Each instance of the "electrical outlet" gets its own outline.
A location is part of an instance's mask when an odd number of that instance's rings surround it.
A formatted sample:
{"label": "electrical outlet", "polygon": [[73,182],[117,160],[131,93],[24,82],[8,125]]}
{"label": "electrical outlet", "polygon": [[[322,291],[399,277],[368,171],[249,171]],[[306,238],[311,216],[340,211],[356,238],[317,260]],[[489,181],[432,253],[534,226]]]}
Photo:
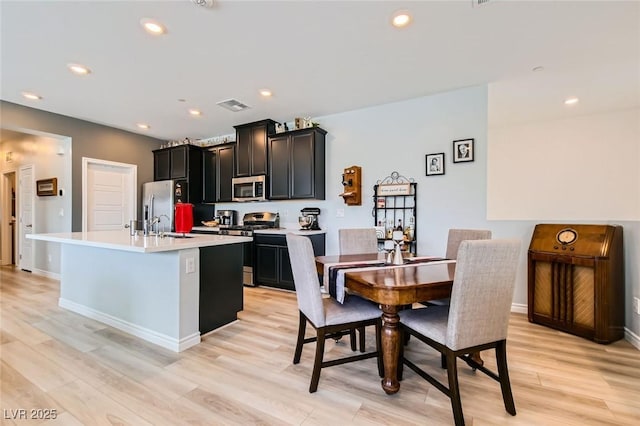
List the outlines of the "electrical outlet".
{"label": "electrical outlet", "polygon": [[337,217],[343,217],[345,216],[345,212],[344,209],[340,208],[341,209],[337,209],[336,216]]}
{"label": "electrical outlet", "polygon": [[633,300],[634,313],[638,315],[640,315],[640,298],[636,297],[634,297]]}
{"label": "electrical outlet", "polygon": [[186,259],[186,271],[184,271],[188,274],[196,272],[195,271],[195,259],[192,257],[190,257]]}

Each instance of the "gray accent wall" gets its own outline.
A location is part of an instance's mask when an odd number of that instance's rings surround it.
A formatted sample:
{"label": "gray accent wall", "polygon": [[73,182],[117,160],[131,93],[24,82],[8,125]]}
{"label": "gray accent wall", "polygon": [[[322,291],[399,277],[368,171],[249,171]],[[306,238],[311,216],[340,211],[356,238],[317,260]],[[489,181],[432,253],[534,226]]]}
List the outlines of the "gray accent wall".
{"label": "gray accent wall", "polygon": [[[86,157],[138,165],[138,185],[153,180],[153,157],[152,150],[159,148],[162,140],[74,118],[39,110],[0,100],[0,127],[28,133],[33,132],[39,132],[67,137],[71,137],[72,147],[72,219],[72,231],[82,231],[82,190],[81,186],[82,172],[82,158]],[[137,197],[141,196],[140,189]]]}

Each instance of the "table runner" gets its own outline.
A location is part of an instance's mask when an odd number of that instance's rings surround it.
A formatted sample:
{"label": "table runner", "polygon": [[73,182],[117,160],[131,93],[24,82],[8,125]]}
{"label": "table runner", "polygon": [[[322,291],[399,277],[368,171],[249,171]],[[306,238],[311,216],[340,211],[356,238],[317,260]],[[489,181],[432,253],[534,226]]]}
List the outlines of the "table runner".
{"label": "table runner", "polygon": [[[371,262],[363,262],[347,264],[341,264],[329,267],[329,271],[325,276],[326,279],[328,275],[328,288],[330,295],[336,299],[339,303],[343,303],[345,294],[344,281],[344,276],[346,272],[361,272],[382,269],[391,269],[415,266],[421,263],[437,264],[450,263],[454,263],[457,261],[431,256],[426,257],[419,257],[411,258],[411,261],[401,265],[389,265],[383,264],[372,265]],[[362,267],[363,263],[368,266]]]}

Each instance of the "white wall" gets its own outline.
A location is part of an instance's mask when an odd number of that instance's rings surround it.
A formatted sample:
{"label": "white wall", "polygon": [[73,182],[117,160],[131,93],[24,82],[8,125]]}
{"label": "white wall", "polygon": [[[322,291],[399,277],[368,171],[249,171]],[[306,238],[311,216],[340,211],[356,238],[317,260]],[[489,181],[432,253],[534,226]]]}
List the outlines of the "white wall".
{"label": "white wall", "polygon": [[[27,135],[19,139],[3,141],[0,145],[0,172],[16,170],[16,179],[19,179],[19,167],[25,165],[34,165],[34,181],[53,177],[57,178],[58,189],[64,189],[64,196],[36,196],[34,206],[36,212],[33,233],[71,232],[71,140],[67,138],[60,138],[37,135]],[[60,245],[41,241],[35,241],[34,271],[56,276],[60,273]],[[12,162],[6,162],[6,152],[12,152]],[[0,199],[7,195],[0,193]]]}
{"label": "white wall", "polygon": [[489,149],[487,197],[487,218],[500,220],[601,221],[640,220],[640,171],[638,159],[640,155],[640,108],[501,127],[492,125],[489,134]]}
{"label": "white wall", "polygon": [[[531,188],[522,191],[511,186],[488,186],[487,178],[488,166],[493,164],[493,153],[498,158],[516,157],[524,170],[530,170],[530,144],[504,146],[502,138],[495,146],[487,128],[487,87],[474,87],[447,93],[328,116],[315,118],[327,132],[326,201],[305,201],[219,204],[215,207],[235,209],[241,213],[253,211],[272,211],[281,212],[283,225],[295,226],[300,208],[310,206],[321,207],[320,226],[327,231],[327,254],[338,254],[337,230],[343,227],[373,227],[373,184],[395,171],[418,182],[417,236],[419,253],[444,254],[448,229],[454,227],[484,228],[492,230],[494,238],[516,238],[523,241],[514,301],[525,312],[527,301],[527,250],[535,224],[545,221],[558,220],[544,198],[537,198],[540,207],[527,217],[487,219],[488,195],[492,191],[492,200],[502,205],[520,202],[523,195],[530,195]],[[632,192],[624,205],[628,213],[638,201],[638,166],[640,162],[637,133],[630,129],[633,113],[626,111],[612,116],[608,113],[581,118],[568,119],[566,123],[544,122],[526,125],[526,133],[532,133],[540,141],[556,140],[555,129],[560,128],[567,134],[580,134],[582,126],[611,128],[611,123],[620,123],[625,129],[610,129],[617,135],[627,135],[631,141],[611,141],[603,135],[595,139],[600,156],[618,162],[616,167],[607,166],[606,170],[620,177],[629,176]],[[636,336],[640,335],[640,317],[631,315],[631,295],[640,296],[640,277],[638,269],[640,249],[640,223],[635,219],[617,223],[624,225],[626,286],[626,327]],[[341,175],[344,168],[353,165],[361,166],[363,170],[363,206],[347,207],[338,195],[342,192]],[[475,162],[452,164],[452,140],[473,137],[476,145]],[[445,176],[425,176],[425,154],[445,152]],[[582,155],[576,154],[577,163],[571,168],[576,180],[592,181],[593,166],[581,167]],[[627,196],[629,185],[604,189],[612,200]],[[565,212],[562,219],[577,223],[594,223],[595,217],[587,221],[583,212],[578,212],[575,218]],[[583,190],[580,202],[593,198],[593,192]],[[630,215],[612,215],[612,220],[621,221]],[[583,144],[592,143],[591,135],[584,135]],[[344,209],[345,217],[336,217],[337,209]],[[530,138],[523,135],[524,129],[519,129],[519,138]],[[620,149],[626,149],[631,155],[621,154]],[[606,212],[598,216],[603,220]]]}

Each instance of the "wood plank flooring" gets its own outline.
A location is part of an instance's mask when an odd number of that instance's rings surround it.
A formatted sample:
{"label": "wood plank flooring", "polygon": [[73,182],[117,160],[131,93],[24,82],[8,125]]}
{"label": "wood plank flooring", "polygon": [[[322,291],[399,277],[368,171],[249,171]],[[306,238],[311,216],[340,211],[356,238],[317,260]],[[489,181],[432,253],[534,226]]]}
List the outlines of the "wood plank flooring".
{"label": "wood plank flooring", "polygon": [[[210,425],[411,425],[416,424],[448,425],[453,423],[449,399],[407,368],[398,394],[389,397],[381,390],[374,359],[323,369],[317,393],[308,394],[314,346],[306,345],[299,365],[292,364],[297,322],[296,294],[263,288],[245,288],[245,306],[239,321],[208,334],[200,345],[178,354],[169,351],[58,307],[59,282],[8,267],[0,267],[0,356],[2,425],[40,424],[44,420],[32,418],[31,409],[56,410],[56,419],[46,423],[65,425],[100,425],[104,424],[157,425],[197,424]],[[581,338],[529,323],[524,315],[512,314],[508,342],[508,361],[517,412],[515,418],[505,413],[498,383],[460,363],[460,383],[465,420],[468,425],[637,425],[640,420],[640,352],[624,340],[603,346]],[[412,338],[407,348],[407,355],[445,380],[438,354]],[[327,357],[350,352],[347,338],[337,342],[327,341]],[[482,352],[487,365],[496,366],[492,352]],[[373,332],[367,336],[367,346],[373,347]],[[20,409],[26,410],[24,418],[19,418]]]}

